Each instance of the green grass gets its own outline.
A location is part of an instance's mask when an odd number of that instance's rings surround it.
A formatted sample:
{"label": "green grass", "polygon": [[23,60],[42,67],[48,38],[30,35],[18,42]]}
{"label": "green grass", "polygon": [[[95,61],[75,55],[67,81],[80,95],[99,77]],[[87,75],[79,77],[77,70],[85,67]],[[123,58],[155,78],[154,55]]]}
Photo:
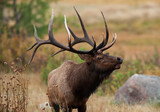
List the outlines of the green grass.
{"label": "green grass", "polygon": [[41,74],[42,78],[45,83],[46,85],[48,81],[48,76],[50,72],[60,66],[62,62],[58,60],[54,59],[56,58],[48,57],[48,60],[46,66],[43,68],[42,69]]}

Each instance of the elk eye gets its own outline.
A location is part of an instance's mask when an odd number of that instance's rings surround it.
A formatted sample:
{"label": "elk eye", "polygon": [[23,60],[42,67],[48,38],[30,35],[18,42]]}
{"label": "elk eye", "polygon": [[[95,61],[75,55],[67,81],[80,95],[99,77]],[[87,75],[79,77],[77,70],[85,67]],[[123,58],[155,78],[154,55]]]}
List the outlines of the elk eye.
{"label": "elk eye", "polygon": [[101,57],[96,58],[99,60],[100,60],[104,59]]}

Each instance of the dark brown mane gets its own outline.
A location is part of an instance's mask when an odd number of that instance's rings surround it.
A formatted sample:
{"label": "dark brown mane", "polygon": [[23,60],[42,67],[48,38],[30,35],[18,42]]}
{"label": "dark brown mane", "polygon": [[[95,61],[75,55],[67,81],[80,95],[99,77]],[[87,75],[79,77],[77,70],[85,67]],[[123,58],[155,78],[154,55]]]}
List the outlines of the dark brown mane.
{"label": "dark brown mane", "polygon": [[[96,67],[94,63],[94,62],[89,63],[83,62],[85,63],[74,65],[73,68],[72,75],[69,76],[67,80],[69,85],[72,89],[73,94],[77,97],[81,99],[82,98],[88,98],[96,89],[104,79],[108,78],[111,73],[112,73],[113,69],[104,71],[105,70],[101,70],[97,68]],[[75,68],[75,72],[74,70]]]}

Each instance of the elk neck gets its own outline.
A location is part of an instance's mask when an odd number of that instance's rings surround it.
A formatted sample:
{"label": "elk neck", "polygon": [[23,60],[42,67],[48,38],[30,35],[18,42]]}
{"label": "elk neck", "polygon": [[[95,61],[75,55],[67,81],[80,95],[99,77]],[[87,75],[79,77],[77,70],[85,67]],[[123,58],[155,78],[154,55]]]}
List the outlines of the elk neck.
{"label": "elk neck", "polygon": [[68,83],[71,88],[72,92],[73,92],[74,96],[80,99],[85,98],[89,98],[89,97],[97,88],[100,84],[105,78],[109,77],[109,76],[112,72],[114,70],[106,71],[108,70],[104,71],[100,70],[102,69],[98,69],[94,63],[94,62],[87,64],[89,63],[83,62],[85,63],[77,64],[74,66],[73,65],[73,70],[70,74],[68,78]]}

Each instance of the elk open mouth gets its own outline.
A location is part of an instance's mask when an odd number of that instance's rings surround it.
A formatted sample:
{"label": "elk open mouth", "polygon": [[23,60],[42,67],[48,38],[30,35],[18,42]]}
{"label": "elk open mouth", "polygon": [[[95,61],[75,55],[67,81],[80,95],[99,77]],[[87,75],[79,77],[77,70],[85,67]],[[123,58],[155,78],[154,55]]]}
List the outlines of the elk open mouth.
{"label": "elk open mouth", "polygon": [[116,69],[120,69],[121,67],[122,61],[121,63],[115,64],[114,67]]}
{"label": "elk open mouth", "polygon": [[120,69],[121,68],[121,64],[117,64],[115,65],[114,66],[115,69]]}
{"label": "elk open mouth", "polygon": [[119,62],[116,64],[114,66],[115,69],[120,69],[121,67],[122,62],[123,64],[123,59],[122,58],[118,58]]}

